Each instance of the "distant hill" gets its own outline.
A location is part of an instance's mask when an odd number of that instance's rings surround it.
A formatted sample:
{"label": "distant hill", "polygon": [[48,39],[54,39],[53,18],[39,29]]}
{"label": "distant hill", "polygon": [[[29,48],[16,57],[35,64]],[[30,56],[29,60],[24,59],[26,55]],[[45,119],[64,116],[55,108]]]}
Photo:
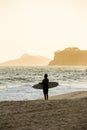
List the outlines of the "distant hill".
{"label": "distant hill", "polygon": [[1,63],[0,62],[0,66],[39,66],[48,65],[48,64],[50,60],[51,59],[41,56],[34,56],[27,54],[23,54],[20,58],[8,61]]}
{"label": "distant hill", "polygon": [[49,65],[59,65],[57,66],[65,65],[78,66],[83,65],[81,66],[86,66],[87,64],[87,50],[81,50],[78,48],[74,47],[70,47],[68,48],[67,48],[62,51],[56,51],[54,57],[55,58],[51,61],[50,61]]}

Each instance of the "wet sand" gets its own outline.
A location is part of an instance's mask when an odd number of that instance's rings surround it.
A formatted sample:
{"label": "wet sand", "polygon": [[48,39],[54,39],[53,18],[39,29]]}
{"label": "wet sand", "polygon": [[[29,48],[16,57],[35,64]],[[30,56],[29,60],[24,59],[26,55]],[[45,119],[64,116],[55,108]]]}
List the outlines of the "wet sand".
{"label": "wet sand", "polygon": [[26,101],[10,101],[0,102],[0,130],[87,130],[87,92],[73,92],[75,93],[66,94],[58,96],[50,97],[51,98],[47,101],[42,100]]}

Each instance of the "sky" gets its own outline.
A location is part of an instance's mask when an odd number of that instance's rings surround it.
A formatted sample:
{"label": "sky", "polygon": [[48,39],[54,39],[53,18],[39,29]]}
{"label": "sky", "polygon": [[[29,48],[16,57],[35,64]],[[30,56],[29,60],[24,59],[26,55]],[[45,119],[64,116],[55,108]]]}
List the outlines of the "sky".
{"label": "sky", "polygon": [[0,0],[0,62],[2,62],[10,59],[14,59],[20,57],[22,54],[27,53],[33,55],[39,55],[48,57],[52,59],[54,56],[54,52],[58,50],[62,50],[68,47],[77,47],[82,50],[87,50],[87,0]]}

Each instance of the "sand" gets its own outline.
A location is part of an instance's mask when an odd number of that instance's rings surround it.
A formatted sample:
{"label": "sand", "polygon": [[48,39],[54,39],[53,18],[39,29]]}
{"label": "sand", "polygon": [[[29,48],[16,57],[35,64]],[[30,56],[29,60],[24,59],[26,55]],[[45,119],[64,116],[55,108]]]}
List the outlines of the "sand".
{"label": "sand", "polygon": [[0,102],[0,130],[87,130],[87,92],[73,92],[75,93],[66,94],[58,96],[50,97],[51,98],[47,101],[42,100],[26,101],[10,101]]}
{"label": "sand", "polygon": [[64,94],[56,96],[53,96],[49,98],[53,100],[54,98],[55,100],[62,99],[73,99],[86,98],[87,96],[87,91],[78,91],[80,92],[76,91],[78,92],[67,93],[69,94]]}

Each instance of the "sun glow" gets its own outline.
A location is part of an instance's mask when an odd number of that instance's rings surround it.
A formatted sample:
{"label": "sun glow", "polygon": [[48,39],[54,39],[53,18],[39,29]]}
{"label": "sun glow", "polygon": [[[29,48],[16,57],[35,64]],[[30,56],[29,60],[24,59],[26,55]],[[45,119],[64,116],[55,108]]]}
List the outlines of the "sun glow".
{"label": "sun glow", "polygon": [[14,0],[16,1],[10,0],[0,0],[0,61],[4,61],[10,59],[15,58],[23,54],[23,53],[27,53],[35,55],[41,55],[46,56],[52,58],[54,54],[55,51],[64,49],[65,48],[70,46],[74,46],[83,49],[87,50],[87,1],[85,0],[43,0],[20,0]]}

